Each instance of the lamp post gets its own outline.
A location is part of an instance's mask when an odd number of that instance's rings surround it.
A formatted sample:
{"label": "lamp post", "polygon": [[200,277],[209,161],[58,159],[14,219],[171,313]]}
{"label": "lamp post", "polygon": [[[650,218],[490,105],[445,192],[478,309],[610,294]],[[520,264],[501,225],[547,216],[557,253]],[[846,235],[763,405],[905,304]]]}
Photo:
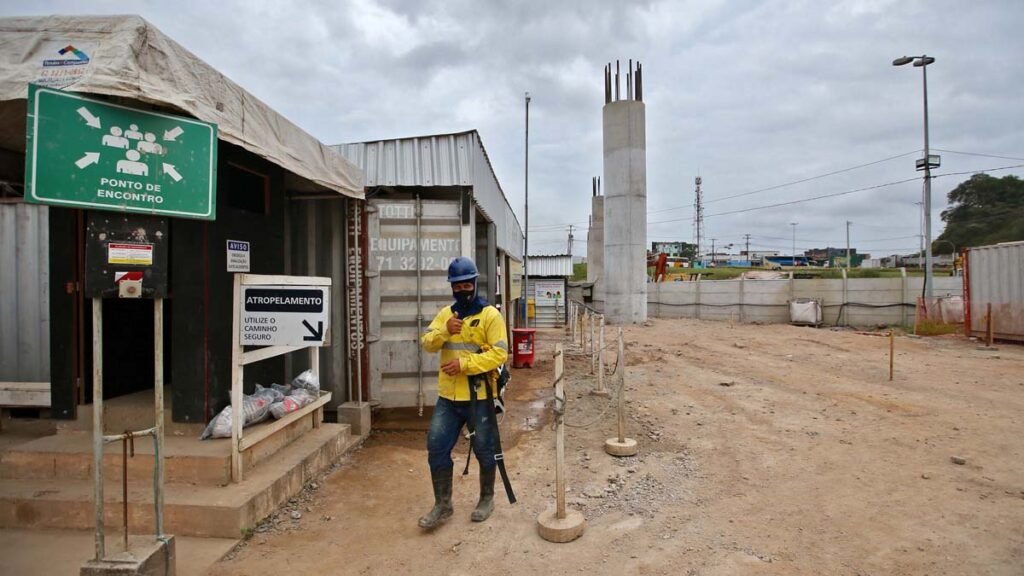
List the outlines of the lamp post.
{"label": "lamp post", "polygon": [[529,216],[528,189],[528,176],[529,172],[528,168],[529,124],[529,111],[530,97],[529,92],[524,92],[525,106],[525,131],[524,154],[524,218],[525,222],[524,229],[524,250],[523,255],[524,269],[524,277],[522,289],[524,327],[529,327],[528,307],[529,295],[528,284],[529,280],[528,261],[528,238]]}
{"label": "lamp post", "polygon": [[796,254],[796,226],[799,224],[795,222],[791,222],[790,224],[793,228],[792,229],[792,237],[793,241],[792,246],[792,263],[793,267],[797,267]]}
{"label": "lamp post", "polygon": [[918,171],[924,170],[924,206],[925,228],[925,274],[924,289],[925,295],[929,298],[933,297],[933,273],[931,239],[931,176],[930,172],[931,168],[939,166],[940,160],[938,156],[933,158],[930,154],[929,137],[927,78],[927,65],[934,63],[935,58],[924,55],[918,56],[904,56],[893,60],[892,65],[897,66],[903,66],[910,63],[915,67],[921,67],[923,75],[924,143],[924,157],[916,162],[916,167]]}
{"label": "lamp post", "polygon": [[847,220],[846,223],[846,268],[848,275],[851,268],[851,260],[850,237],[850,229],[851,221]]}

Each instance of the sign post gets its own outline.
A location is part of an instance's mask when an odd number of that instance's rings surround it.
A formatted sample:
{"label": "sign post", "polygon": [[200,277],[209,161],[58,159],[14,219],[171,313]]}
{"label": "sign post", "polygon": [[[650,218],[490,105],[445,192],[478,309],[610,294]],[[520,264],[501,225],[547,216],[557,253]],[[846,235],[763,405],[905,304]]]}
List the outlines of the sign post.
{"label": "sign post", "polygon": [[25,201],[66,207],[139,213],[211,220],[215,219],[217,125],[184,117],[132,108],[61,91],[29,84],[25,176],[26,184]]}

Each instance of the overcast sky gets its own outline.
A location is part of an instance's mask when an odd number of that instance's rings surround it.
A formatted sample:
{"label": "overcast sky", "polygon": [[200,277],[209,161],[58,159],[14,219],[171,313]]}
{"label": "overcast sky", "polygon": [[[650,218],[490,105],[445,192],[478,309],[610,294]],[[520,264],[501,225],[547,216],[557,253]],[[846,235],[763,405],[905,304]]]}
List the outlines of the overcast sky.
{"label": "overcast sky", "polygon": [[[913,164],[923,147],[922,69],[891,66],[894,57],[924,54],[937,58],[928,68],[931,147],[943,156],[933,184],[933,221],[938,235],[947,192],[976,171],[1024,164],[1024,4],[1021,0],[679,1],[350,0],[314,2],[46,1],[0,3],[3,15],[137,13],[326,144],[478,129],[509,203],[524,223],[524,92],[530,92],[530,253],[565,253],[569,224],[576,226],[575,254],[585,255],[592,177],[602,175],[601,117],[604,64],[617,59],[642,61],[647,118],[648,240],[693,240],[694,176],[703,176],[707,237],[738,247],[750,233],[750,248],[790,252],[795,221],[797,249],[845,245],[845,221],[851,221],[852,246],[877,256],[918,249],[922,180],[887,185],[919,176]],[[763,206],[846,191],[850,194],[774,208]],[[1024,174],[1024,168],[1014,167],[991,175]],[[793,185],[787,184],[839,171],[843,172]]]}

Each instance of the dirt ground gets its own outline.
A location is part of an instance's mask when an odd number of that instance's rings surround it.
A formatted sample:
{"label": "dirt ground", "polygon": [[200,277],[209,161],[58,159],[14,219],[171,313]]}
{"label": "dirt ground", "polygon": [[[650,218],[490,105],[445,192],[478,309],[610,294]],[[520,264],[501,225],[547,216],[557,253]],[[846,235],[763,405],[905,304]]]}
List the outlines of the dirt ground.
{"label": "dirt ground", "polygon": [[[456,449],[455,517],[433,533],[422,533],[415,520],[432,505],[423,432],[377,432],[322,481],[257,530],[233,555],[211,568],[211,575],[352,574],[568,574],[777,575],[1024,574],[1024,347],[1004,344],[992,352],[960,337],[896,338],[895,379],[888,381],[888,338],[849,331],[678,320],[653,320],[648,326],[626,327],[627,436],[641,443],[638,456],[618,460],[603,453],[604,440],[616,434],[612,411],[588,428],[567,428],[568,502],[586,516],[586,534],[570,544],[550,544],[536,535],[536,516],[554,504],[554,432],[550,426],[554,344],[568,340],[560,330],[540,334],[536,367],[513,371],[514,402],[502,426],[518,504],[508,505],[499,487],[495,513],[488,522],[475,524],[468,519],[477,495],[476,462],[467,477],[458,476],[466,455],[464,443]],[[568,425],[596,420],[609,401],[589,393],[595,386],[588,357],[569,347],[567,354]]]}

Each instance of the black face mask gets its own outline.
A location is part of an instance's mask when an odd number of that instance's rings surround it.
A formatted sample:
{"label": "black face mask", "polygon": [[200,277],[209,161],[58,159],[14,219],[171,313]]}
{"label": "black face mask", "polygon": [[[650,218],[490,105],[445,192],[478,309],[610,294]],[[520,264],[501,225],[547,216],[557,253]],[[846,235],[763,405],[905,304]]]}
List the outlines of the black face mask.
{"label": "black face mask", "polygon": [[453,291],[453,296],[455,300],[457,305],[463,307],[468,306],[474,301],[475,297],[475,290],[465,291]]}

